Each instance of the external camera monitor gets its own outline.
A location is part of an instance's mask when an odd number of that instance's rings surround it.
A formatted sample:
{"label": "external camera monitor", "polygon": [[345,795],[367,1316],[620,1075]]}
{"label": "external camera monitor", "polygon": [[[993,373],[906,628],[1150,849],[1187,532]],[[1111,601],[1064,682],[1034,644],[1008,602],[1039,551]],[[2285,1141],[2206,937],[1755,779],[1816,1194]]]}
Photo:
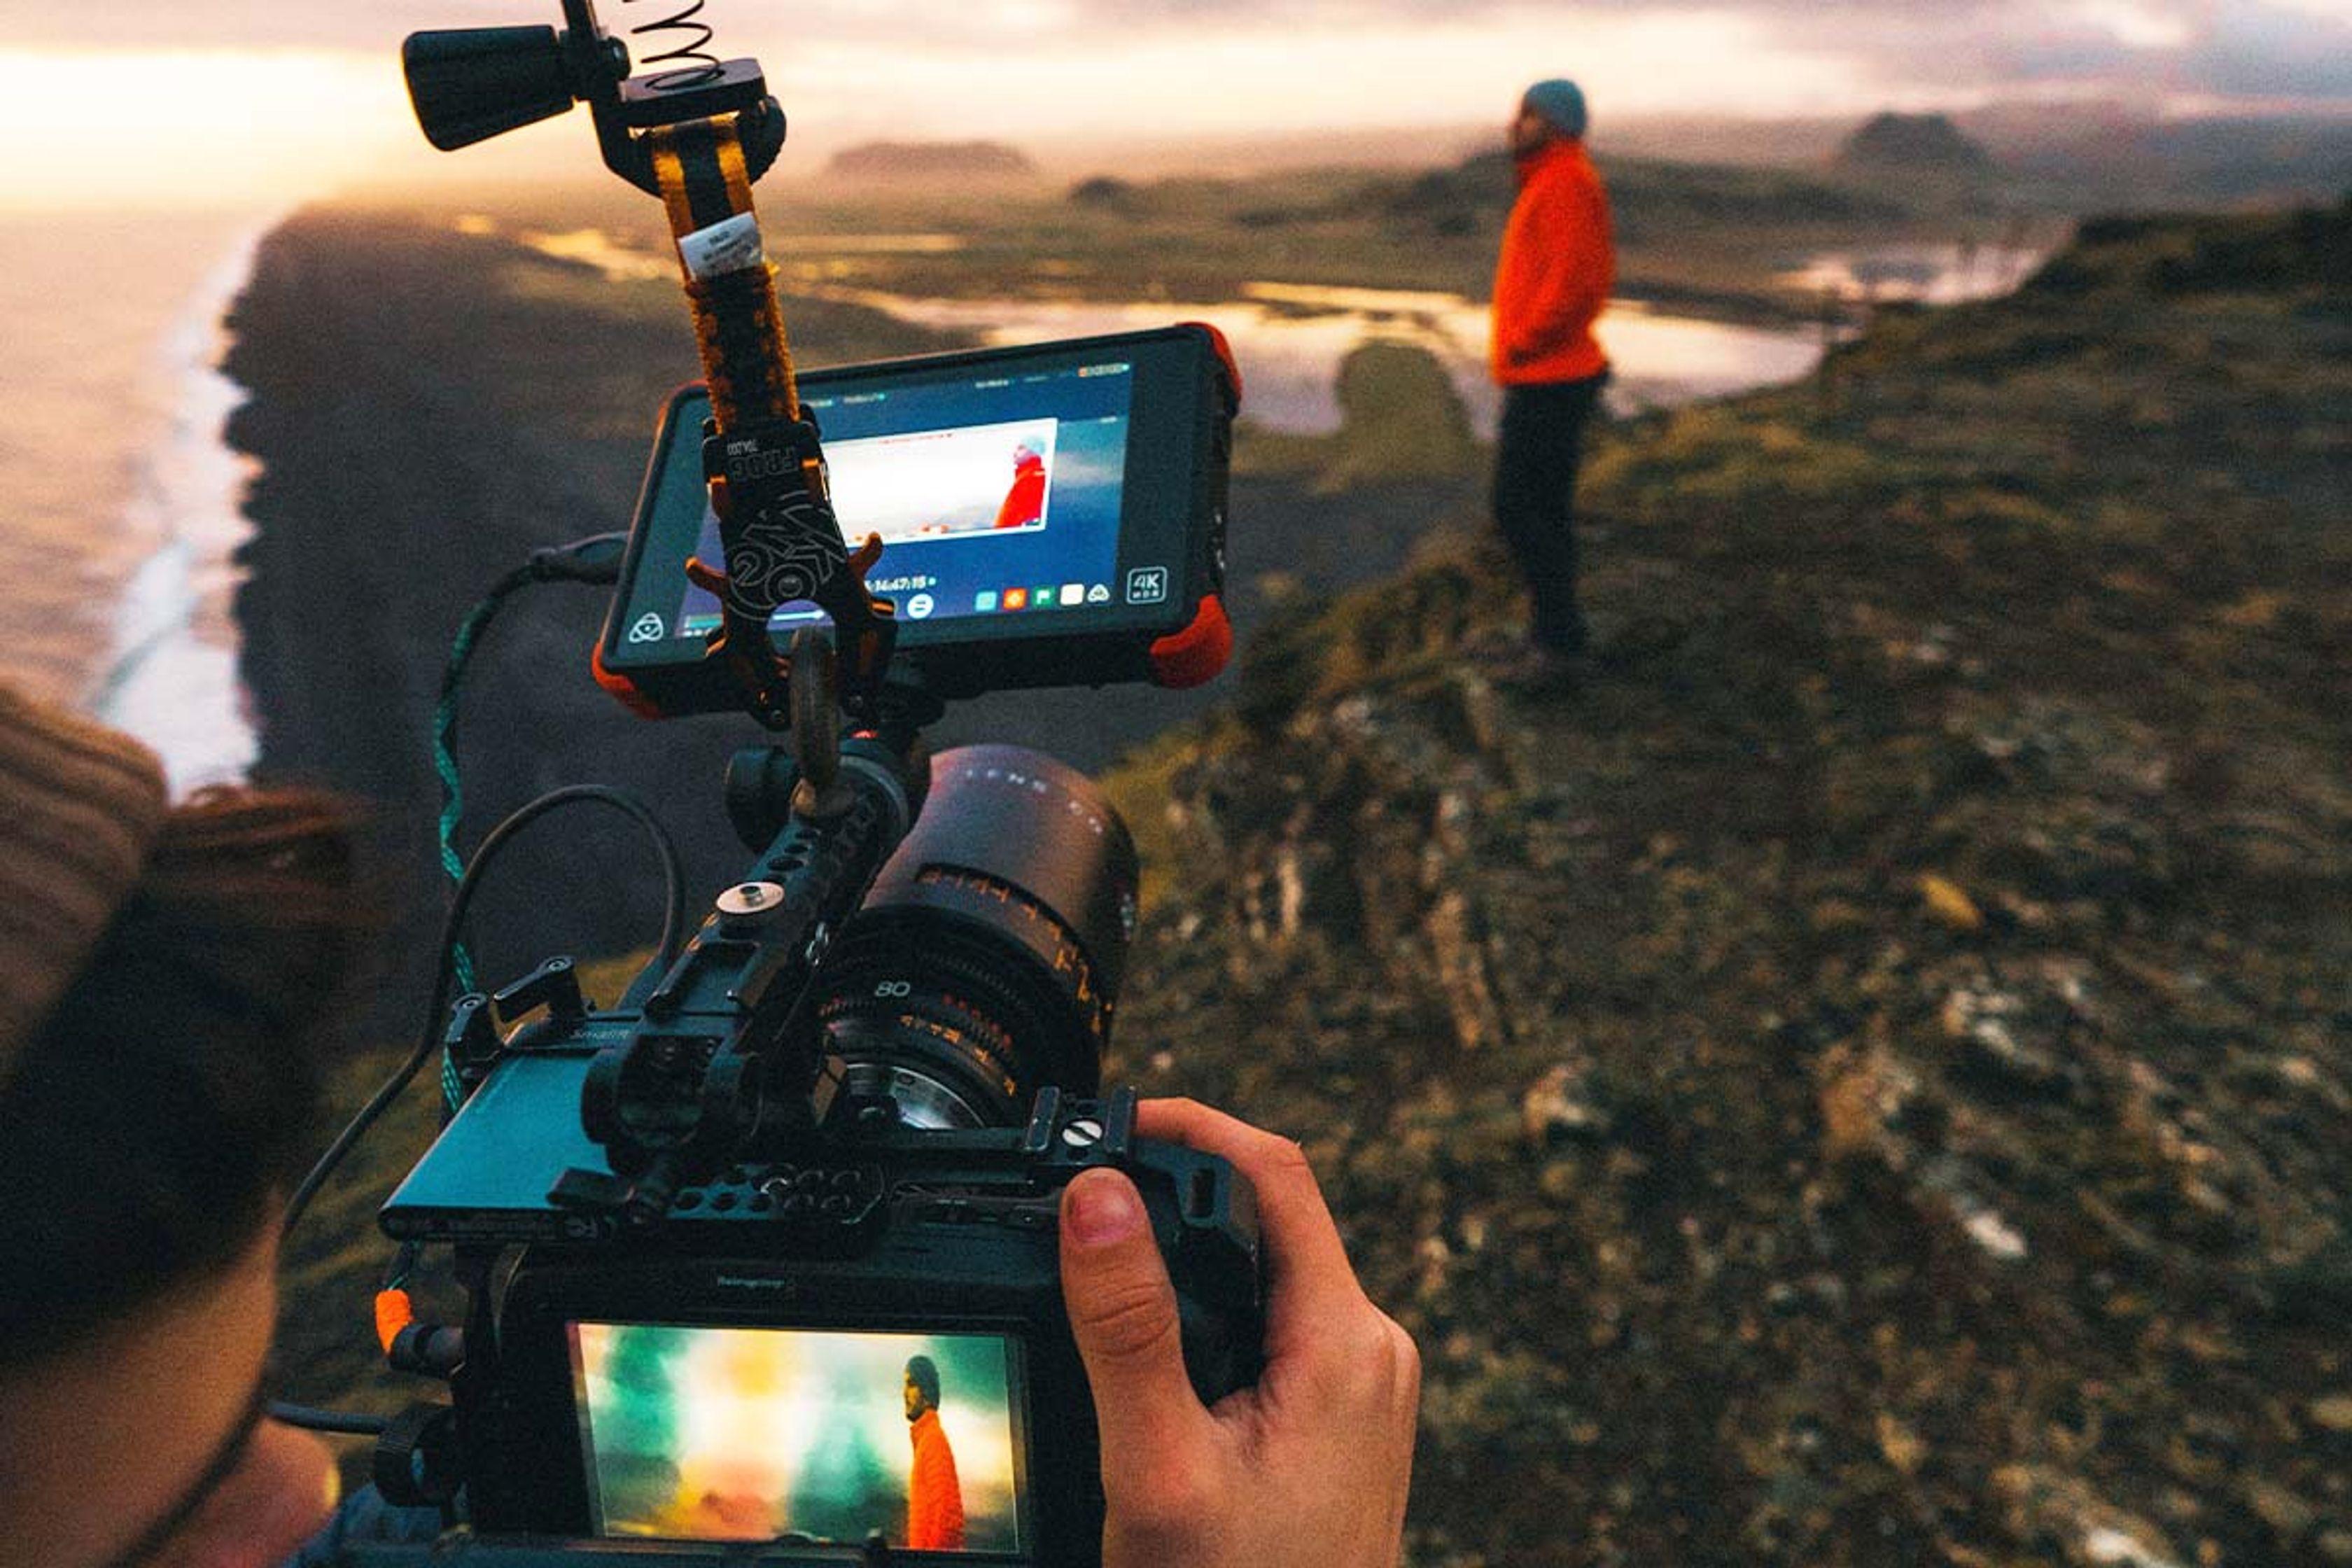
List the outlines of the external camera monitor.
{"label": "external camera monitor", "polygon": [[896,1550],[1009,1557],[1029,1550],[1021,1342],[1013,1336],[963,1332],[894,1332],[578,1321],[566,1324],[592,1533],[602,1537],[762,1542],[794,1536],[859,1543],[877,1532]]}
{"label": "external camera monitor", "polygon": [[[885,546],[867,584],[897,605],[898,664],[945,696],[993,689],[1139,680],[1186,686],[1214,673],[1231,642],[1221,605],[1226,474],[1236,382],[1220,338],[1204,327],[1181,328],[813,372],[800,377],[801,398],[821,428],[835,511],[851,548],[873,533]],[[718,599],[687,579],[687,559],[724,560],[700,462],[708,393],[690,386],[672,401],[656,441],[618,592],[597,655],[599,679],[636,707],[668,714],[733,707],[736,699],[704,650],[720,618]],[[824,613],[804,603],[778,609],[770,628],[779,646]]]}

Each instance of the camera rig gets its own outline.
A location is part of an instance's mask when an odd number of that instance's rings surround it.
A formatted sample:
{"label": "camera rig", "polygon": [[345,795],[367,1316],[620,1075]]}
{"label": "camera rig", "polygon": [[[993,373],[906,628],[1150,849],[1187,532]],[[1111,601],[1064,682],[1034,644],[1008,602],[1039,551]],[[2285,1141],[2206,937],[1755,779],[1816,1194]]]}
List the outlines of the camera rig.
{"label": "camera rig", "polygon": [[[289,1227],[348,1146],[437,1047],[449,1111],[442,1133],[381,1213],[401,1252],[378,1306],[378,1337],[394,1369],[446,1379],[455,1404],[423,1403],[382,1427],[375,1475],[388,1500],[438,1507],[450,1526],[429,1561],[888,1563],[895,1547],[879,1527],[787,1525],[675,1535],[664,1514],[614,1502],[667,1461],[639,1439],[614,1439],[611,1388],[645,1389],[594,1357],[611,1342],[789,1347],[807,1361],[935,1344],[996,1366],[1004,1468],[990,1538],[963,1550],[974,1562],[1083,1567],[1098,1560],[1103,1508],[1089,1394],[1060,1300],[1056,1233],[1060,1191],[1083,1170],[1111,1165],[1135,1181],[1177,1291],[1186,1367],[1204,1402],[1254,1381],[1261,1352],[1261,1269],[1253,1194],[1224,1161],[1135,1137],[1135,1092],[1101,1093],[1100,1060],[1138,913],[1135,848],[1106,797],[1083,773],[1020,747],[965,746],[925,760],[918,738],[944,705],[929,685],[888,679],[897,611],[866,584],[882,542],[845,542],[816,425],[803,404],[750,188],[782,148],[785,120],[753,60],[727,60],[638,78],[586,0],[562,0],[567,26],[414,35],[403,58],[427,139],[447,150],[589,102],[606,165],[666,204],[709,394],[700,464],[722,560],[688,559],[681,574],[720,606],[701,656],[751,716],[793,742],[739,752],[726,777],[728,816],[755,859],[678,952],[665,945],[611,1008],[591,1001],[571,960],[555,957],[498,993],[449,998],[459,932],[479,875],[513,830],[551,806],[601,793],[579,786],[541,798],[489,835],[452,899],[427,1035],[295,1194]],[[1200,358],[1197,437],[1153,456],[1192,518],[1203,572],[1221,577],[1224,466],[1238,380],[1219,343],[1222,373]],[[425,1245],[449,1246],[467,1305],[461,1328],[417,1321],[404,1286]],[[547,575],[614,581],[603,540],[551,553]],[[775,646],[775,612],[799,603],[832,618]],[[421,1564],[409,1548],[353,1546],[348,1563]],[[1186,667],[1205,679],[1230,644],[1210,596],[1211,658]],[[917,1355],[907,1361],[907,1420],[918,1412]]]}
{"label": "camera rig", "polygon": [[[1108,1164],[1136,1182],[1177,1289],[1186,1364],[1204,1403],[1253,1381],[1258,1367],[1260,1275],[1253,1195],[1223,1161],[1134,1137],[1135,1092],[1099,1093],[1098,1066],[1135,914],[1133,847],[1085,775],[1017,747],[964,746],[934,758],[921,795],[902,756],[877,739],[852,739],[831,786],[816,791],[776,748],[740,752],[728,773],[729,815],[762,853],[674,962],[649,967],[615,1008],[593,1007],[568,960],[553,959],[492,997],[459,998],[444,1037],[464,1089],[464,1105],[382,1211],[383,1228],[409,1248],[450,1245],[469,1307],[462,1330],[417,1325],[403,1305],[380,1323],[394,1366],[448,1377],[456,1405],[418,1406],[386,1429],[376,1452],[379,1489],[400,1503],[463,1504],[478,1553],[597,1550],[581,1539],[613,1522],[609,1479],[583,1400],[583,1324],[936,1334],[1016,1344],[1003,1400],[1025,1450],[1002,1562],[1085,1564],[1095,1560],[1102,1510],[1085,1374],[1060,1314],[1056,1233],[1060,1189],[1083,1170]],[[814,1540],[774,1563],[835,1562]]]}

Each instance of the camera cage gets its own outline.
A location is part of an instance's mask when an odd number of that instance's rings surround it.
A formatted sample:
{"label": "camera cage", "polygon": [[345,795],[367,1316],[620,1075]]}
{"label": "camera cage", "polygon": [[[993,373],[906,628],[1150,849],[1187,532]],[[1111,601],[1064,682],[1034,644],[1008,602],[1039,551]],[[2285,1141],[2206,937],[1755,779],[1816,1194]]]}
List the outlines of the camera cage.
{"label": "camera cage", "polygon": [[[1097,1058],[1037,1087],[1020,1115],[947,1129],[909,1125],[891,1072],[825,1054],[815,1012],[826,967],[927,804],[918,734],[941,712],[943,682],[889,680],[893,608],[862,585],[874,550],[849,551],[832,516],[817,431],[803,416],[765,258],[717,277],[696,274],[694,243],[751,222],[747,189],[782,148],[785,120],[752,60],[638,78],[586,0],[562,0],[568,30],[502,28],[413,36],[403,57],[427,139],[451,149],[589,101],[604,161],[630,184],[670,200],[718,408],[703,457],[733,573],[701,570],[728,609],[708,663],[726,669],[746,713],[791,733],[794,749],[747,752],[729,772],[729,814],[758,858],[675,957],[666,949],[611,1010],[594,1007],[569,959],[552,959],[494,995],[467,994],[302,1184],[288,1221],[437,1043],[452,1116],[381,1217],[402,1247],[378,1323],[393,1367],[447,1379],[457,1405],[419,1405],[384,1427],[375,1474],[392,1501],[468,1507],[477,1534],[431,1549],[500,1563],[711,1559],[709,1551],[582,1541],[583,1432],[574,1418],[568,1326],[598,1321],[1002,1335],[1024,1381],[1013,1405],[1021,1552],[971,1560],[1086,1564],[1097,1558],[1102,1505],[1087,1387],[1060,1302],[1055,1232],[1061,1188],[1082,1170],[1110,1165],[1136,1181],[1179,1294],[1186,1364],[1204,1401],[1254,1381],[1260,1353],[1262,1262],[1249,1184],[1222,1159],[1134,1137],[1135,1091],[1097,1095]],[[909,877],[889,895],[931,920],[961,920],[959,902],[1035,905],[1031,957],[1053,980],[1021,1016],[1075,1005],[1101,1038],[1119,967],[1102,922],[1132,934],[1132,887],[1111,902],[1034,888],[950,862]],[[1157,674],[1213,675],[1231,640],[1212,591],[1150,650]],[[420,1246],[449,1244],[468,1305],[463,1330],[414,1322],[404,1288]],[[1068,806],[1066,831],[1133,851],[1121,826],[1052,780],[1053,769],[991,757],[973,763],[1010,788]],[[861,1544],[789,1539],[764,1552],[727,1547],[727,1561],[885,1563],[893,1555],[878,1532]],[[842,646],[804,629],[784,656],[766,635],[778,585],[834,615]],[[600,792],[576,786],[537,802],[490,836],[453,900],[437,1013],[472,883],[509,831],[551,805]],[[1240,378],[1217,338],[1226,400],[1209,440],[1221,475]],[[911,1022],[960,1043],[972,1016],[951,1008]],[[424,1555],[362,1547],[351,1562],[422,1563]],[[548,575],[610,581],[583,559]],[[1213,554],[1222,573],[1223,484],[1217,485]],[[754,582],[749,564],[799,570]]]}
{"label": "camera cage", "polygon": [[[455,1378],[460,1406],[474,1414],[430,1465],[402,1452],[378,1476],[396,1489],[419,1471],[468,1477],[471,1522],[492,1534],[575,1537],[583,1531],[594,1458],[578,1418],[574,1330],[579,1323],[996,1337],[1008,1345],[1016,1507],[1024,1563],[1087,1563],[1098,1540],[1101,1506],[1085,1373],[1060,1312],[1055,1215],[1061,1187],[1080,1171],[1108,1164],[1134,1177],[1180,1293],[1186,1363],[1204,1402],[1253,1381],[1257,1373],[1255,1215],[1248,1185],[1214,1156],[1133,1139],[1133,1090],[1100,1101],[1071,1100],[1046,1089],[1024,1127],[891,1133],[797,1149],[798,1164],[751,1162],[682,1192],[670,1219],[648,1232],[605,1231],[530,1246],[500,1283],[490,1352],[472,1354]],[[778,1190],[845,1202],[840,1215],[808,1211],[797,1225],[776,1215]],[[460,1254],[461,1266],[488,1273],[495,1250],[478,1242]],[[867,1195],[846,1203],[845,1183]]]}

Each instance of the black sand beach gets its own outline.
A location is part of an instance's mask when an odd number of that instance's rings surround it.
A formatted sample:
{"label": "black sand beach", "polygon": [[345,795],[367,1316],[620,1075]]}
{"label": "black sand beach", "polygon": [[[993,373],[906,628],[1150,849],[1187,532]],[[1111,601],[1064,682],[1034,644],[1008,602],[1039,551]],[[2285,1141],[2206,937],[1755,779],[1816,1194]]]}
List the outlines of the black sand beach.
{"label": "black sand beach", "polygon": [[[238,599],[245,672],[261,731],[260,782],[323,785],[363,800],[374,816],[396,958],[383,1021],[413,1020],[436,918],[434,824],[440,802],[429,754],[433,710],[451,637],[479,595],[535,548],[626,526],[656,416],[671,389],[698,374],[687,316],[615,313],[559,265],[525,263],[505,247],[376,215],[310,212],[270,237],[234,318],[229,373],[254,395],[232,424],[232,441],[266,466],[248,503],[257,533],[246,554],[252,573]],[[709,719],[655,726],[632,718],[592,682],[587,661],[605,609],[600,591],[551,584],[518,595],[480,644],[465,696],[459,745],[468,802],[465,845],[523,802],[565,783],[603,782],[640,793],[673,824],[702,892],[730,875],[734,852],[718,792],[725,757],[761,737],[749,722]],[[652,857],[611,814],[575,813],[549,821],[484,894],[485,978],[511,976],[552,951],[609,952],[649,943],[659,923],[659,881]],[[897,353],[931,346],[877,320],[834,322],[813,311],[802,319],[814,353],[837,342]]]}

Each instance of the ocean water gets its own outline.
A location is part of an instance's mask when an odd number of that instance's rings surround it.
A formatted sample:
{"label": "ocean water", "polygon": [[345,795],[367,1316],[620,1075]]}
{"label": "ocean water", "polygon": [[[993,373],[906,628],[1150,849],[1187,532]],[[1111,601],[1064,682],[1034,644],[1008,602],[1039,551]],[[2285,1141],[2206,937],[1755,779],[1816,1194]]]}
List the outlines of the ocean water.
{"label": "ocean water", "polygon": [[231,556],[247,531],[239,509],[251,470],[225,446],[223,427],[243,395],[217,369],[226,343],[221,322],[275,214],[247,212],[164,215],[0,214],[0,678],[94,713],[142,737],[163,756],[176,793],[243,776],[255,757],[254,731],[238,682],[231,602],[237,578]]}

